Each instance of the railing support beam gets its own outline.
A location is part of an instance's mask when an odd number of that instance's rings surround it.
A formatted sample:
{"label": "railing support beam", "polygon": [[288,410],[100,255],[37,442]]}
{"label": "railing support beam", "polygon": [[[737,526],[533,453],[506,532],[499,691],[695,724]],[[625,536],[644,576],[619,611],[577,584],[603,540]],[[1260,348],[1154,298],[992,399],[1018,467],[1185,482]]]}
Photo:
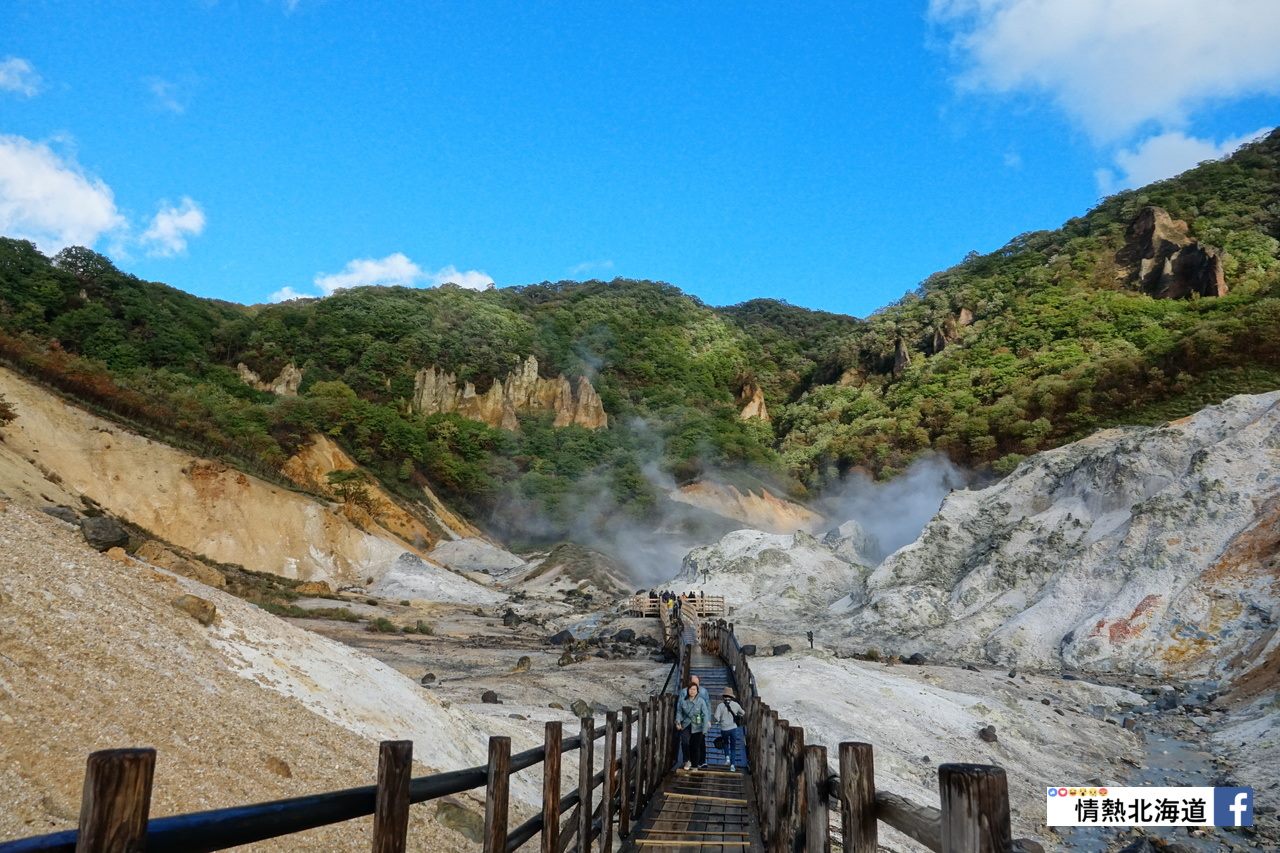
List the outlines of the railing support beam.
{"label": "railing support beam", "polygon": [[413,742],[409,740],[396,741],[384,741],[380,743],[372,847],[373,853],[404,853],[406,848],[410,800],[409,791],[412,772],[412,758]]}

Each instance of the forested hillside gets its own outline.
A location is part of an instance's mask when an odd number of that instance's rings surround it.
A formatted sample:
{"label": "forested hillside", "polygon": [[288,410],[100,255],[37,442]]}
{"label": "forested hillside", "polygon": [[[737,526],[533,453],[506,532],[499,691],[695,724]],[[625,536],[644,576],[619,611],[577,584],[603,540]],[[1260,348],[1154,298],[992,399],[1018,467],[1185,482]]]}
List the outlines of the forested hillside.
{"label": "forested hillside", "polygon": [[[1233,393],[1280,388],[1280,133],[1224,161],[1209,163],[1174,179],[1113,197],[1055,231],[1024,234],[990,255],[971,255],[865,321],[763,299],[717,310],[665,283],[630,281],[543,284],[490,290],[367,288],[275,305],[248,307],[207,300],[124,274],[93,251],[74,247],[48,259],[27,242],[0,238],[0,352],[6,363],[138,428],[270,476],[312,431],[328,432],[392,489],[427,481],[479,521],[537,517],[537,532],[553,536],[583,505],[612,500],[619,510],[643,516],[656,499],[655,472],[686,481],[708,471],[744,473],[803,496],[853,467],[889,476],[922,452],[937,449],[965,465],[1005,470],[1026,454],[1073,438],[1101,425],[1176,417]],[[553,428],[550,416],[523,414],[515,432],[450,414],[419,415],[410,410],[416,372],[436,366],[483,390],[533,355],[538,358],[543,376],[589,377],[609,415],[609,429]],[[297,396],[278,396],[247,385],[236,370],[241,363],[268,380],[290,363],[303,372]],[[1177,221],[1151,239],[1156,256],[1144,259],[1133,225],[1153,205]],[[740,418],[744,392],[761,391],[773,420]],[[1182,298],[1162,298],[1187,280],[1200,289]]]}

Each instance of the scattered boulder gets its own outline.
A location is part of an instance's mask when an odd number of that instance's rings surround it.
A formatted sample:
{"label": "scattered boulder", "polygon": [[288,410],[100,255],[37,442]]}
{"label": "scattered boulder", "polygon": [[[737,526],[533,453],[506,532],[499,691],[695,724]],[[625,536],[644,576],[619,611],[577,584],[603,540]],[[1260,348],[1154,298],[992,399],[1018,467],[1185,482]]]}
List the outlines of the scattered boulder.
{"label": "scattered boulder", "polygon": [[572,651],[566,649],[557,661],[557,665],[563,667],[574,663],[575,659]]}
{"label": "scattered boulder", "polygon": [[565,708],[562,703],[556,702],[550,702],[548,708],[555,710],[559,710],[563,711]]}
{"label": "scattered boulder", "polygon": [[907,664],[917,666],[926,664],[926,658],[921,652],[916,652],[907,657],[903,662]]}
{"label": "scattered boulder", "polygon": [[755,656],[757,653],[757,647],[753,644],[745,644],[740,646],[743,656]]}
{"label": "scattered boulder", "polygon": [[127,553],[123,548],[117,546],[109,549],[105,552],[107,557],[119,563],[126,565],[130,563],[130,559]]}
{"label": "scattered boulder", "polygon": [[216,607],[209,601],[194,595],[185,594],[179,596],[172,601],[173,606],[191,616],[203,625],[207,626],[212,624],[216,616]]}
{"label": "scattered boulder", "polygon": [[779,644],[774,646],[772,651],[774,656],[779,656],[784,655],[792,651],[792,646],[789,644]]}
{"label": "scattered boulder", "polygon": [[979,730],[978,737],[985,742],[994,743],[998,741],[996,731],[994,725],[988,725]]}
{"label": "scattered boulder", "polygon": [[216,588],[225,588],[226,581],[222,573],[203,563],[180,556],[167,548],[157,540],[149,540],[136,550],[135,556],[153,565]]}
{"label": "scattered boulder", "polygon": [[502,619],[502,624],[506,627],[517,627],[523,621],[519,615],[509,608],[505,612]]}
{"label": "scattered boulder", "polygon": [[75,511],[68,507],[59,505],[60,506],[46,506],[41,508],[41,512],[68,523],[73,524],[78,524],[80,520],[79,516]]}
{"label": "scattered boulder", "polygon": [[449,797],[439,801],[436,808],[435,818],[438,823],[457,832],[474,844],[479,844],[483,842],[484,819],[483,815],[470,808],[457,798]]}
{"label": "scattered boulder", "polygon": [[570,709],[576,717],[581,718],[592,716],[592,708],[588,703],[581,699],[576,699],[570,704]]}
{"label": "scattered boulder", "polygon": [[529,671],[532,666],[532,661],[531,657],[527,655],[522,655],[517,661],[513,670],[513,672],[519,673]]}
{"label": "scattered boulder", "polygon": [[968,671],[977,672],[981,672],[981,670],[976,666],[972,664],[967,664],[962,668]]}
{"label": "scattered boulder", "polygon": [[494,690],[487,690],[482,693],[481,702],[485,704],[502,704]]}
{"label": "scattered boulder", "polygon": [[308,581],[298,584],[293,590],[300,595],[309,596],[325,596],[332,595],[333,591],[329,583],[322,581]]}
{"label": "scattered boulder", "polygon": [[105,516],[84,518],[79,520],[80,529],[87,543],[98,550],[104,552],[113,547],[122,547],[128,544],[129,537],[123,527],[114,519]]}
{"label": "scattered boulder", "polygon": [[633,629],[625,628],[620,630],[612,637],[613,641],[621,643],[627,643],[634,642],[636,638],[636,633]]}
{"label": "scattered boulder", "polygon": [[1040,703],[1047,706],[1051,704],[1049,699],[1047,698],[1043,698]]}
{"label": "scattered boulder", "polygon": [[433,672],[428,672],[421,677],[420,682],[421,686],[430,686],[437,682],[437,677]]}
{"label": "scattered boulder", "polygon": [[1158,853],[1159,849],[1151,842],[1149,838],[1143,836],[1136,839],[1132,842],[1121,849],[1118,853]]}
{"label": "scattered boulder", "polygon": [[565,645],[574,641],[574,636],[569,630],[565,629],[558,632],[548,637],[547,641],[553,645]]}

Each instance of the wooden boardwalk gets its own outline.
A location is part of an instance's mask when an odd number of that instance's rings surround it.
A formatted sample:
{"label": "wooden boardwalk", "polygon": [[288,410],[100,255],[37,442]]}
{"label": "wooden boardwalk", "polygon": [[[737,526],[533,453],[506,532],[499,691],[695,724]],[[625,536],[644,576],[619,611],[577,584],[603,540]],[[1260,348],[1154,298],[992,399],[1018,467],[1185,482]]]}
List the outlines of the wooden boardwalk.
{"label": "wooden boardwalk", "polygon": [[[637,851],[686,851],[700,853],[755,853],[764,849],[758,831],[749,786],[749,778],[742,769],[729,773],[727,756],[712,745],[719,728],[714,726],[707,736],[706,769],[670,769],[623,849]],[[721,658],[705,654],[698,644],[696,627],[685,621],[683,643],[692,646],[690,674],[697,675],[712,704],[719,702],[723,689],[732,685],[731,674]]]}

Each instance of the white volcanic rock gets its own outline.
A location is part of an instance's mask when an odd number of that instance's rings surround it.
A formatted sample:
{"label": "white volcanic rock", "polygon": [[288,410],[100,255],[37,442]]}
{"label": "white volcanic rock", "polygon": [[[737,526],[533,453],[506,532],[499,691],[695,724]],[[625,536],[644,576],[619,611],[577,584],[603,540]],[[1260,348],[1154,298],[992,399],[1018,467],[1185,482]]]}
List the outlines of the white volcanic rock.
{"label": "white volcanic rock", "polygon": [[840,557],[830,547],[806,532],[784,535],[745,529],[731,532],[715,544],[694,549],[685,558],[680,573],[664,586],[672,591],[701,590],[708,594],[725,596],[735,615],[767,620],[793,621],[799,615],[819,612],[842,596],[852,596],[857,600],[869,567]]}
{"label": "white volcanic rock", "polygon": [[402,552],[387,572],[369,588],[371,593],[389,599],[418,599],[436,602],[472,604],[491,604],[504,600],[506,596],[447,569],[428,562],[409,552]]}
{"label": "white volcanic rock", "polygon": [[953,492],[917,540],[889,556],[866,581],[867,604],[853,612],[848,623],[852,634],[900,652],[922,651],[934,658],[977,659],[1031,666],[1199,677],[1248,671],[1280,614],[1277,553],[1280,548],[1280,392],[1236,397],[1184,419],[1153,428],[1113,429],[1027,459],[1004,480],[983,490]]}
{"label": "white volcanic rock", "polygon": [[500,573],[520,568],[525,565],[525,561],[516,555],[482,539],[468,537],[459,539],[439,542],[428,554],[431,559],[447,567],[458,571]]}

